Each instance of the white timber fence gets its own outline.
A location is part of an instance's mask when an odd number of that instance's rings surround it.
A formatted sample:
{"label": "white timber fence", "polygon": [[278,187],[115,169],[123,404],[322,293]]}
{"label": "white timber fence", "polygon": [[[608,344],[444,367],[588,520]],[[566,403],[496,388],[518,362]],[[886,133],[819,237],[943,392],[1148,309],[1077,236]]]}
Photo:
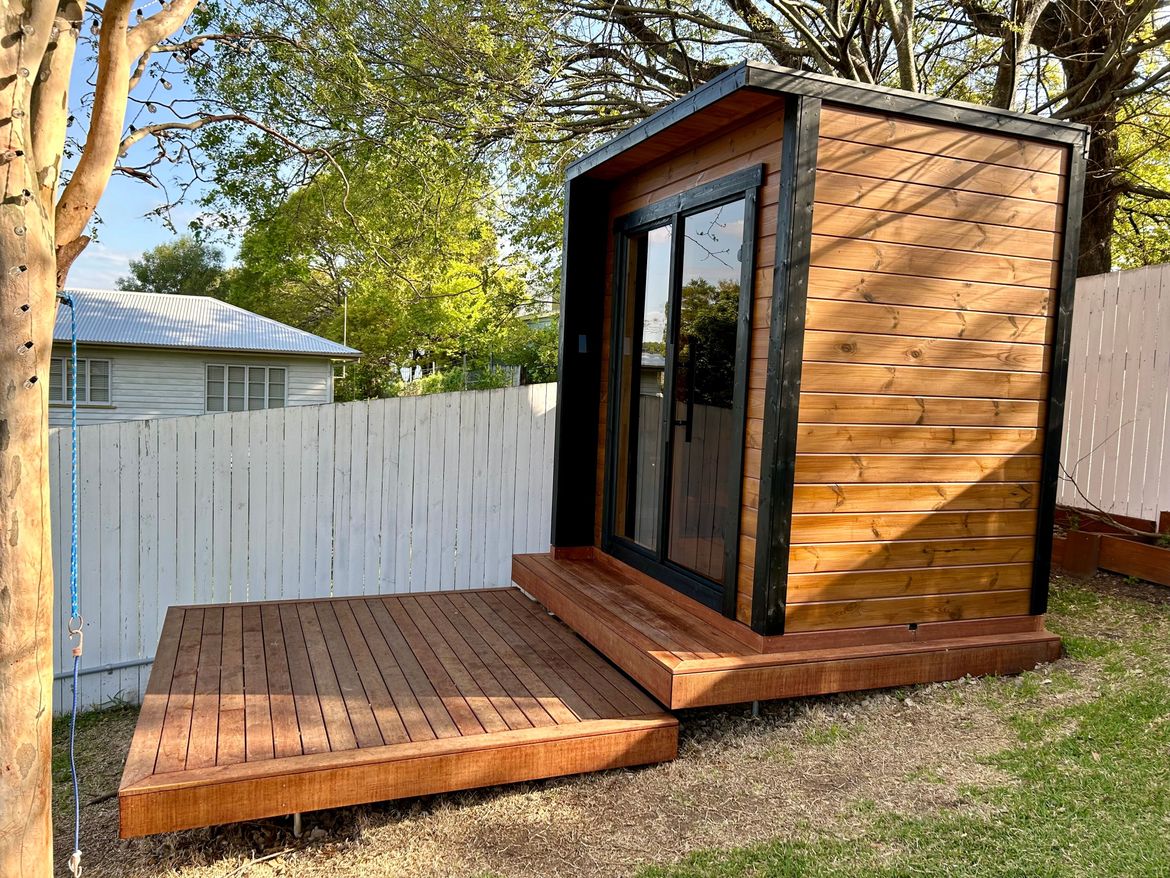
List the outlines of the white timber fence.
{"label": "white timber fence", "polygon": [[[85,635],[79,702],[86,707],[141,699],[166,608],[172,605],[475,588],[509,584],[512,553],[546,551],[549,545],[556,385],[544,384],[503,389],[89,426],[79,429],[80,586]],[[70,501],[70,431],[57,429],[50,434],[53,551],[58,631],[63,632],[69,611]],[[57,636],[55,706],[59,713],[69,705],[70,642]]]}
{"label": "white timber fence", "polygon": [[1160,513],[1170,509],[1170,264],[1080,278],[1077,284],[1072,325],[1061,477],[1058,492],[1058,504],[1157,521]]}

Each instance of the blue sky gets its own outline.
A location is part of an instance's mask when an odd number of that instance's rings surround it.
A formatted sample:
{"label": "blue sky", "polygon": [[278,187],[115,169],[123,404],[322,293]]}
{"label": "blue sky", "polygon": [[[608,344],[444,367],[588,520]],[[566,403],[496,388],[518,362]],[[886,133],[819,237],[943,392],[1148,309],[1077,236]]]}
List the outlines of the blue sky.
{"label": "blue sky", "polygon": [[[69,286],[112,289],[119,277],[128,275],[128,262],[146,250],[175,237],[160,217],[151,214],[167,200],[163,192],[143,182],[120,175],[114,175],[98,207],[99,222],[90,229],[95,238],[72,267],[68,280]],[[82,101],[92,92],[87,82],[93,71],[92,51],[86,44],[79,48],[71,82],[70,107],[77,119],[70,133],[82,140],[87,119]],[[201,212],[198,205],[187,203],[172,209],[170,217],[176,230],[182,232]],[[175,86],[170,92],[158,91],[169,99],[190,97],[191,93],[177,72],[167,77]],[[184,169],[163,167],[161,171],[164,181],[168,183]],[[150,92],[153,83],[146,78],[134,94],[143,98]],[[157,116],[141,113],[140,124],[166,117],[161,107]],[[139,112],[139,105],[131,104],[126,118],[129,123]],[[133,162],[136,152],[149,155],[148,144],[142,144],[129,157]],[[229,253],[235,250],[235,241],[219,241]],[[148,15],[155,4],[148,3],[144,8]],[[197,189],[190,194],[197,196]]]}

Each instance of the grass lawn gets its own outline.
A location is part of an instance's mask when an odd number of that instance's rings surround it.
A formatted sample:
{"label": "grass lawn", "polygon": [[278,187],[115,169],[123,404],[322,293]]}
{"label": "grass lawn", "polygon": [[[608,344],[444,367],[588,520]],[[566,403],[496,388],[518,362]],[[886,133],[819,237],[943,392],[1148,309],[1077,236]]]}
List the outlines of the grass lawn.
{"label": "grass lawn", "polygon": [[[115,802],[102,797],[115,789],[135,716],[131,708],[86,715],[79,724],[83,793],[84,847],[90,874],[135,876],[324,875],[494,876],[635,875],[645,878],[753,878],[788,876],[1170,876],[1170,591],[1102,575],[1086,585],[1054,580],[1049,626],[1063,637],[1068,656],[1027,675],[771,703],[755,721],[741,708],[684,712],[680,759],[669,765],[306,815],[307,837],[294,840],[284,819],[117,842]],[[72,845],[64,723],[58,723],[57,786],[58,853],[63,861]]]}

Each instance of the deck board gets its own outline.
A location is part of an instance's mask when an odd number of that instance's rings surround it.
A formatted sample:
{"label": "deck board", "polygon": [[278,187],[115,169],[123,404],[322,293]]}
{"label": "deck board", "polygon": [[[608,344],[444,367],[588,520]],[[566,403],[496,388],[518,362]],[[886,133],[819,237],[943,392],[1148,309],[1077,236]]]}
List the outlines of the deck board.
{"label": "deck board", "polygon": [[[735,637],[727,630],[730,620],[711,618],[711,611],[682,596],[667,595],[661,583],[649,583],[644,576],[609,557],[557,557],[543,554],[513,556],[513,580],[669,708],[688,708],[955,679],[966,674],[1013,673],[1059,657],[1060,641],[1034,616],[797,634],[771,638]],[[594,667],[587,656],[576,653],[575,669]]]}
{"label": "deck board", "polygon": [[[296,718],[291,699],[291,688],[286,675],[283,681],[277,674],[273,674],[273,688],[269,689],[269,677],[265,659],[264,633],[260,607],[254,605],[242,607],[243,665],[245,714],[245,762],[274,757],[274,701],[281,702],[276,710],[281,712],[291,710]],[[298,739],[295,743],[295,753],[301,753]],[[283,752],[279,755],[290,755]]]}
{"label": "deck board", "polygon": [[677,754],[677,722],[541,607],[513,589],[170,608],[118,795],[123,837],[495,784],[669,760]]}

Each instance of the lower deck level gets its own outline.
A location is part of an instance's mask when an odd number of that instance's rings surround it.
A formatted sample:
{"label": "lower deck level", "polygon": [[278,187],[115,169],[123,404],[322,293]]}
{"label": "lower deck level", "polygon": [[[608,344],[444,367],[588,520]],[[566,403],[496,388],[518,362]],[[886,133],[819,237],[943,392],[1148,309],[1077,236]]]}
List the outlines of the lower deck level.
{"label": "lower deck level", "polygon": [[673,709],[812,695],[956,679],[966,675],[1015,673],[1060,657],[1060,638],[1044,629],[1042,616],[1018,616],[800,633],[765,638],[610,557],[590,549],[575,549],[561,556],[546,554],[513,556],[513,581],[649,691],[659,702]]}
{"label": "lower deck level", "polygon": [[669,760],[677,753],[677,721],[562,624],[514,588],[443,593],[171,608],[167,615],[118,795],[121,836],[125,837]]}

